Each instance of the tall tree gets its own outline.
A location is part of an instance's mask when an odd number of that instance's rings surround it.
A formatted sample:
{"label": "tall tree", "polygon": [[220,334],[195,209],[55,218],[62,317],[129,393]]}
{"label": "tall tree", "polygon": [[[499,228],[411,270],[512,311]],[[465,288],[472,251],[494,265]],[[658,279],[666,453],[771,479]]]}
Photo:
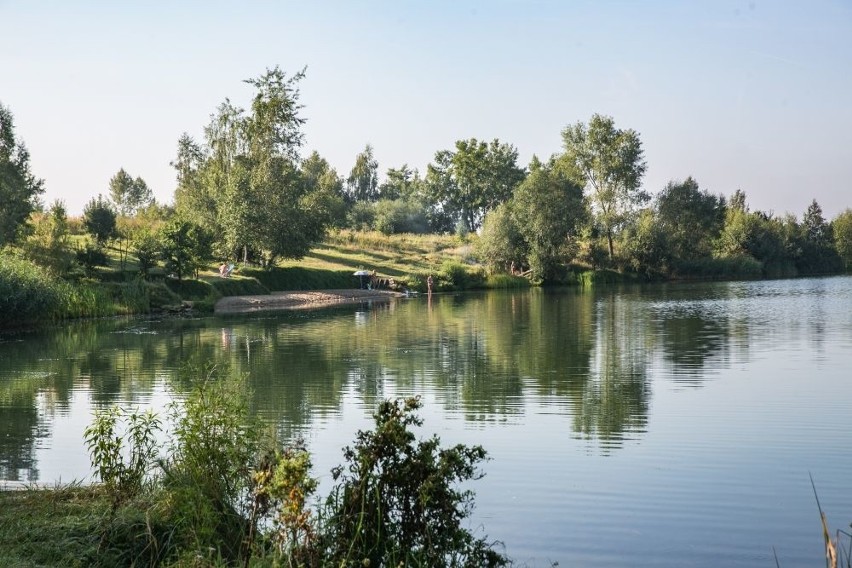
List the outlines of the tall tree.
{"label": "tall tree", "polygon": [[16,240],[20,229],[26,222],[31,212],[37,209],[39,205],[38,197],[44,190],[44,180],[35,177],[30,170],[29,154],[23,142],[15,137],[14,120],[11,111],[0,103],[0,246]]}
{"label": "tall tree", "polygon": [[657,195],[655,205],[657,220],[660,230],[666,235],[667,247],[676,261],[691,261],[711,255],[713,244],[718,237],[724,225],[725,220],[726,202],[722,195],[714,195],[700,189],[698,183],[691,176],[682,181],[670,181],[662,191]]}
{"label": "tall tree", "polygon": [[437,152],[433,163],[429,164],[427,172],[427,186],[431,198],[446,213],[462,223],[467,230],[473,231],[479,228],[484,215],[498,205],[507,201],[525,176],[524,170],[517,165],[518,152],[513,146],[494,139],[491,144],[473,138],[456,141],[454,151],[444,150]]}
{"label": "tall tree", "polygon": [[112,201],[122,216],[130,216],[136,213],[140,209],[154,202],[153,193],[141,177],[134,178],[122,168],[115,175],[111,178],[109,184],[109,193]]}
{"label": "tall tree", "polygon": [[327,206],[327,210],[331,226],[341,226],[345,220],[345,201],[343,180],[334,168],[330,166],[327,160],[321,157],[315,150],[309,157],[302,162],[300,169],[300,178],[306,195],[311,194],[322,195],[322,200]]}
{"label": "tall tree", "polygon": [[827,222],[823,216],[822,210],[815,198],[807,209],[803,217],[801,225],[803,238],[802,245],[802,255],[798,266],[800,271],[805,274],[817,274],[837,272],[842,269],[843,263],[836,249],[831,225]]}
{"label": "tall tree", "polygon": [[366,201],[370,202],[378,199],[378,163],[374,157],[372,145],[367,144],[364,150],[356,156],[356,160],[347,180],[347,193],[351,201]]}
{"label": "tall tree", "polygon": [[116,236],[116,213],[109,201],[99,194],[97,198],[92,198],[84,208],[83,215],[83,225],[87,232],[94,237],[99,246],[103,246],[110,239]]}
{"label": "tall tree", "polygon": [[240,255],[245,259],[251,256],[268,265],[280,257],[301,258],[321,236],[333,218],[335,182],[327,175],[322,187],[304,181],[299,167],[300,149],[303,143],[301,108],[298,85],[304,76],[304,69],[291,77],[276,66],[257,78],[245,81],[255,88],[249,113],[227,100],[218,108],[205,131],[205,144],[201,147],[184,134],[180,139],[178,158],[173,164],[178,173],[177,208],[182,215],[194,221],[216,236],[218,252],[225,255]]}
{"label": "tall tree", "polygon": [[553,159],[543,166],[534,158],[528,177],[516,188],[512,203],[512,209],[516,225],[528,245],[529,255],[529,264],[534,280],[549,280],[555,278],[559,266],[571,260],[576,250],[576,239],[583,223],[587,218],[582,186],[576,182],[562,164]]}
{"label": "tall tree", "polygon": [[832,220],[832,230],[834,237],[836,250],[844,262],[847,271],[852,267],[852,209],[847,208]]}
{"label": "tall tree", "polygon": [[389,168],[386,173],[385,180],[378,188],[379,195],[381,199],[389,199],[410,198],[415,196],[419,182],[419,175],[417,171],[410,168],[407,164],[403,164],[399,169]]}
{"label": "tall tree", "polygon": [[589,193],[597,221],[607,238],[610,259],[614,258],[613,236],[623,225],[634,210],[649,199],[648,194],[639,188],[647,168],[639,135],[632,129],[617,129],[611,117],[594,114],[587,125],[580,122],[565,128],[562,133],[565,159],[576,169]]}

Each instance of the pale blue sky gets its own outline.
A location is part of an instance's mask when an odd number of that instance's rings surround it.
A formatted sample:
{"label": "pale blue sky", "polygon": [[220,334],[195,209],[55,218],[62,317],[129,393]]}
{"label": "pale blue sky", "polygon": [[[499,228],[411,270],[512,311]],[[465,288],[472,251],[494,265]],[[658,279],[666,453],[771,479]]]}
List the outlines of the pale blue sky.
{"label": "pale blue sky", "polygon": [[344,176],[365,144],[373,144],[381,171],[407,163],[423,171],[437,150],[450,148],[458,138],[499,139],[517,146],[524,166],[533,154],[545,157],[561,149],[560,130],[597,112],[613,116],[617,126],[639,131],[649,167],[643,187],[654,194],[670,180],[693,175],[704,189],[727,195],[741,187],[753,208],[800,215],[815,197],[829,219],[852,204],[852,5],[850,0],[658,2],[541,1],[233,2],[97,2],[0,0],[0,101],[15,113],[17,133],[30,148],[33,171],[46,180],[46,203],[61,197],[75,214],[97,193],[107,193],[108,180],[121,167],[146,180],[160,201],[171,201],[175,183],[170,164],[182,131],[199,138],[211,112],[226,98],[248,107],[251,88],[241,82],[277,64],[290,73],[308,66],[302,86],[307,154],[315,148]]}

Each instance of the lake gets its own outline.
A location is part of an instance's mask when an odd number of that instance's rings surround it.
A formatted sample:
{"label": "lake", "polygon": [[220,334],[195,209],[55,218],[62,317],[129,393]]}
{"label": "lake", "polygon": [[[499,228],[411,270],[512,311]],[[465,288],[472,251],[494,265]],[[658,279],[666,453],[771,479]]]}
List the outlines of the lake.
{"label": "lake", "polygon": [[477,495],[472,525],[503,543],[513,560],[533,566],[775,566],[773,546],[783,567],[822,565],[821,523],[808,474],[812,474],[831,528],[848,528],[852,517],[850,434],[852,430],[852,277],[772,281],[649,285],[594,290],[544,289],[419,297],[382,304],[345,306],[323,310],[194,319],[120,319],[74,323],[0,339],[0,479],[49,482],[88,478],[91,470],[81,436],[94,410],[117,404],[161,409],[187,389],[179,369],[190,362],[210,362],[246,374],[253,391],[253,408],[287,438],[302,436],[311,448],[321,493],[358,429],[370,427],[370,413],[382,398],[419,394],[424,399],[422,435],[437,433],[445,444],[481,444],[489,453],[484,478],[471,484]]}

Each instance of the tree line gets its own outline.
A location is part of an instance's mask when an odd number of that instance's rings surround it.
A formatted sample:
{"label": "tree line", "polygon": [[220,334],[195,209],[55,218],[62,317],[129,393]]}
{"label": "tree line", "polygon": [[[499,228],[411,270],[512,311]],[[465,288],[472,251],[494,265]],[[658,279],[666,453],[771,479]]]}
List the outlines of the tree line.
{"label": "tree line", "polygon": [[[424,175],[405,164],[387,169],[382,180],[371,145],[358,154],[348,176],[342,176],[317,152],[301,156],[304,138],[299,86],[306,70],[290,75],[276,67],[246,82],[255,89],[248,110],[225,100],[212,115],[201,140],[182,134],[173,163],[177,184],[172,205],[157,204],[144,180],[120,169],[110,181],[107,198],[100,195],[88,202],[81,222],[94,239],[88,250],[77,251],[77,261],[96,265],[106,242],[117,242],[125,253],[134,252],[143,272],[161,261],[168,272],[181,277],[216,257],[273,266],[278,259],[300,259],[332,229],[376,230],[385,233],[475,233],[479,258],[491,271],[520,273],[542,282],[563,280],[576,267],[606,268],[657,277],[785,276],[839,272],[852,265],[852,210],[847,209],[829,223],[815,199],[801,217],[750,210],[742,190],[728,197],[703,189],[695,179],[673,180],[653,196],[641,186],[647,168],[640,134],[616,126],[613,118],[597,114],[562,129],[562,150],[543,160],[535,156],[527,166],[519,165],[517,148],[499,140],[464,139],[436,152]],[[32,257],[61,268],[71,261],[61,253],[68,222],[61,201],[47,209],[38,201],[45,184],[30,172],[28,151],[14,134],[11,112],[0,104],[0,196],[5,204],[0,213],[0,244],[27,243]]]}

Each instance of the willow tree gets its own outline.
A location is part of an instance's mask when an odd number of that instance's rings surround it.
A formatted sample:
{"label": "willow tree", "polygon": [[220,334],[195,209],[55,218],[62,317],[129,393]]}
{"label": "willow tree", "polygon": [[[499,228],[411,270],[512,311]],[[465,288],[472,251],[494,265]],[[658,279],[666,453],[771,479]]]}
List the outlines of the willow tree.
{"label": "willow tree", "polygon": [[639,187],[647,168],[641,143],[638,133],[631,129],[617,129],[611,117],[594,114],[587,125],[580,122],[565,128],[562,133],[564,149],[564,158],[579,173],[580,181],[588,192],[597,224],[607,237],[609,257],[613,258],[613,235],[620,229],[639,206],[649,200],[649,195]]}

